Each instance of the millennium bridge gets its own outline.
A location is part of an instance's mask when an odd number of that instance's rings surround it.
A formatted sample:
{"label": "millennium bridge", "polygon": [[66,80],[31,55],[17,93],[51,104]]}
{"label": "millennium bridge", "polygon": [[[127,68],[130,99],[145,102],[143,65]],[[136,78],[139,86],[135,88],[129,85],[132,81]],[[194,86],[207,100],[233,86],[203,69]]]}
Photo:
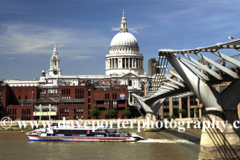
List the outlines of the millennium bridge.
{"label": "millennium bridge", "polygon": [[[207,47],[201,47],[194,49],[175,50],[167,49],[160,49],[158,52],[159,63],[157,71],[150,87],[150,91],[143,97],[133,94],[139,105],[139,108],[143,113],[145,117],[149,117],[156,122],[156,113],[161,106],[165,99],[165,98],[175,96],[184,97],[193,94],[201,101],[205,109],[205,114],[204,121],[210,122],[211,126],[213,125],[212,120],[214,117],[216,121],[225,121],[227,122],[225,130],[222,128],[215,128],[209,127],[208,129],[202,130],[200,145],[199,159],[211,158],[228,159],[240,159],[240,129],[234,128],[233,126],[233,122],[239,119],[237,112],[237,106],[240,101],[240,67],[239,54],[234,56],[229,56],[220,52],[220,51],[227,48],[229,52],[235,50],[240,52],[240,39],[231,41],[224,43],[218,43],[215,45]],[[220,93],[212,86],[224,82],[232,82],[224,91]],[[169,62],[178,73],[175,73],[168,69],[168,64]],[[176,77],[174,80],[166,76],[167,71]],[[212,55],[217,56],[219,60],[215,61],[208,57]],[[201,60],[197,60],[192,57],[199,57]],[[169,81],[164,81],[165,78]]]}

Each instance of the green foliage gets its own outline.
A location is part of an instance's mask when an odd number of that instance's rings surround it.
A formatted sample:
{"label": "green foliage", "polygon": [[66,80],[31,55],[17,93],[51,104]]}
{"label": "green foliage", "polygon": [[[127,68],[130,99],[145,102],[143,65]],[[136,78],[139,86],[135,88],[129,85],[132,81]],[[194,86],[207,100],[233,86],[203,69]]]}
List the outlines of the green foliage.
{"label": "green foliage", "polygon": [[96,117],[96,119],[100,116],[101,112],[100,113],[98,106],[97,108],[97,104],[94,104],[92,109],[91,110],[89,114],[90,115],[94,117]]}
{"label": "green foliage", "polygon": [[170,123],[171,120],[171,117],[170,115],[167,119]]}
{"label": "green foliage", "polygon": [[105,111],[105,116],[108,117],[113,117],[117,116],[117,111],[114,109],[107,109],[106,113]]}
{"label": "green foliage", "polygon": [[198,108],[195,108],[194,111],[194,113],[199,113]]}
{"label": "green foliage", "polygon": [[129,107],[125,107],[124,112],[123,110],[123,115],[129,117],[131,116],[131,112]]}
{"label": "green foliage", "polygon": [[175,121],[176,116],[174,115],[172,115],[167,118],[167,119],[170,123],[171,119],[174,119]]}
{"label": "green foliage", "polygon": [[187,114],[186,113],[186,110],[185,109],[181,109],[177,111],[179,112],[177,113],[179,113],[183,115]]}

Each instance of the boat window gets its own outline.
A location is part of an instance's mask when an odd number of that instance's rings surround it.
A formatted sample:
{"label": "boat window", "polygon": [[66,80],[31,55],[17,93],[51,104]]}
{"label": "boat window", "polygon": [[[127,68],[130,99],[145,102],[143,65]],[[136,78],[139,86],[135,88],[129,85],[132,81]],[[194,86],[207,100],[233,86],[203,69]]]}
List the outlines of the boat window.
{"label": "boat window", "polygon": [[31,131],[33,132],[29,132],[32,133],[37,133],[37,131]]}
{"label": "boat window", "polygon": [[[61,134],[87,134],[87,130],[54,130],[54,133]],[[92,132],[91,130],[89,134],[92,134]]]}
{"label": "boat window", "polygon": [[95,132],[100,133],[108,133],[108,131],[106,130],[98,130]]}
{"label": "boat window", "polygon": [[58,126],[58,123],[54,123],[50,126]]}

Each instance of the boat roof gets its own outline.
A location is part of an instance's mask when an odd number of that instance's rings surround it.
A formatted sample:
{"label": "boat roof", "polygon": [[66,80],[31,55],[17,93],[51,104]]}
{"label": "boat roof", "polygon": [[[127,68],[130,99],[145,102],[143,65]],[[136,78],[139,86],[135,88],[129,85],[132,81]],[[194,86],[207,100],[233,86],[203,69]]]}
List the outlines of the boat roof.
{"label": "boat roof", "polygon": [[[61,127],[57,128],[54,128],[54,130],[64,130],[68,129],[75,130],[94,130],[92,129],[94,128],[89,126],[85,127],[84,126],[78,127],[73,127],[75,128],[66,126],[65,128]],[[109,128],[111,127],[104,128],[106,127],[99,127],[94,129],[95,130],[102,130],[100,129],[107,130],[114,130],[123,129],[121,128],[115,127]]]}

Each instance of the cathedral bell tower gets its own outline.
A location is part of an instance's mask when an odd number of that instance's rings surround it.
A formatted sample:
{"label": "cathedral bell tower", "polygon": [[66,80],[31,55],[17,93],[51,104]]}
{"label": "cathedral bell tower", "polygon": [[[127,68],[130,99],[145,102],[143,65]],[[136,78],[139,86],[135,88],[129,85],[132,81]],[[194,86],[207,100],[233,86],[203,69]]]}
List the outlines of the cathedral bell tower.
{"label": "cathedral bell tower", "polygon": [[61,75],[60,62],[60,57],[59,59],[58,52],[56,46],[56,45],[55,43],[53,53],[50,60],[50,63],[49,76],[54,77],[62,76]]}

